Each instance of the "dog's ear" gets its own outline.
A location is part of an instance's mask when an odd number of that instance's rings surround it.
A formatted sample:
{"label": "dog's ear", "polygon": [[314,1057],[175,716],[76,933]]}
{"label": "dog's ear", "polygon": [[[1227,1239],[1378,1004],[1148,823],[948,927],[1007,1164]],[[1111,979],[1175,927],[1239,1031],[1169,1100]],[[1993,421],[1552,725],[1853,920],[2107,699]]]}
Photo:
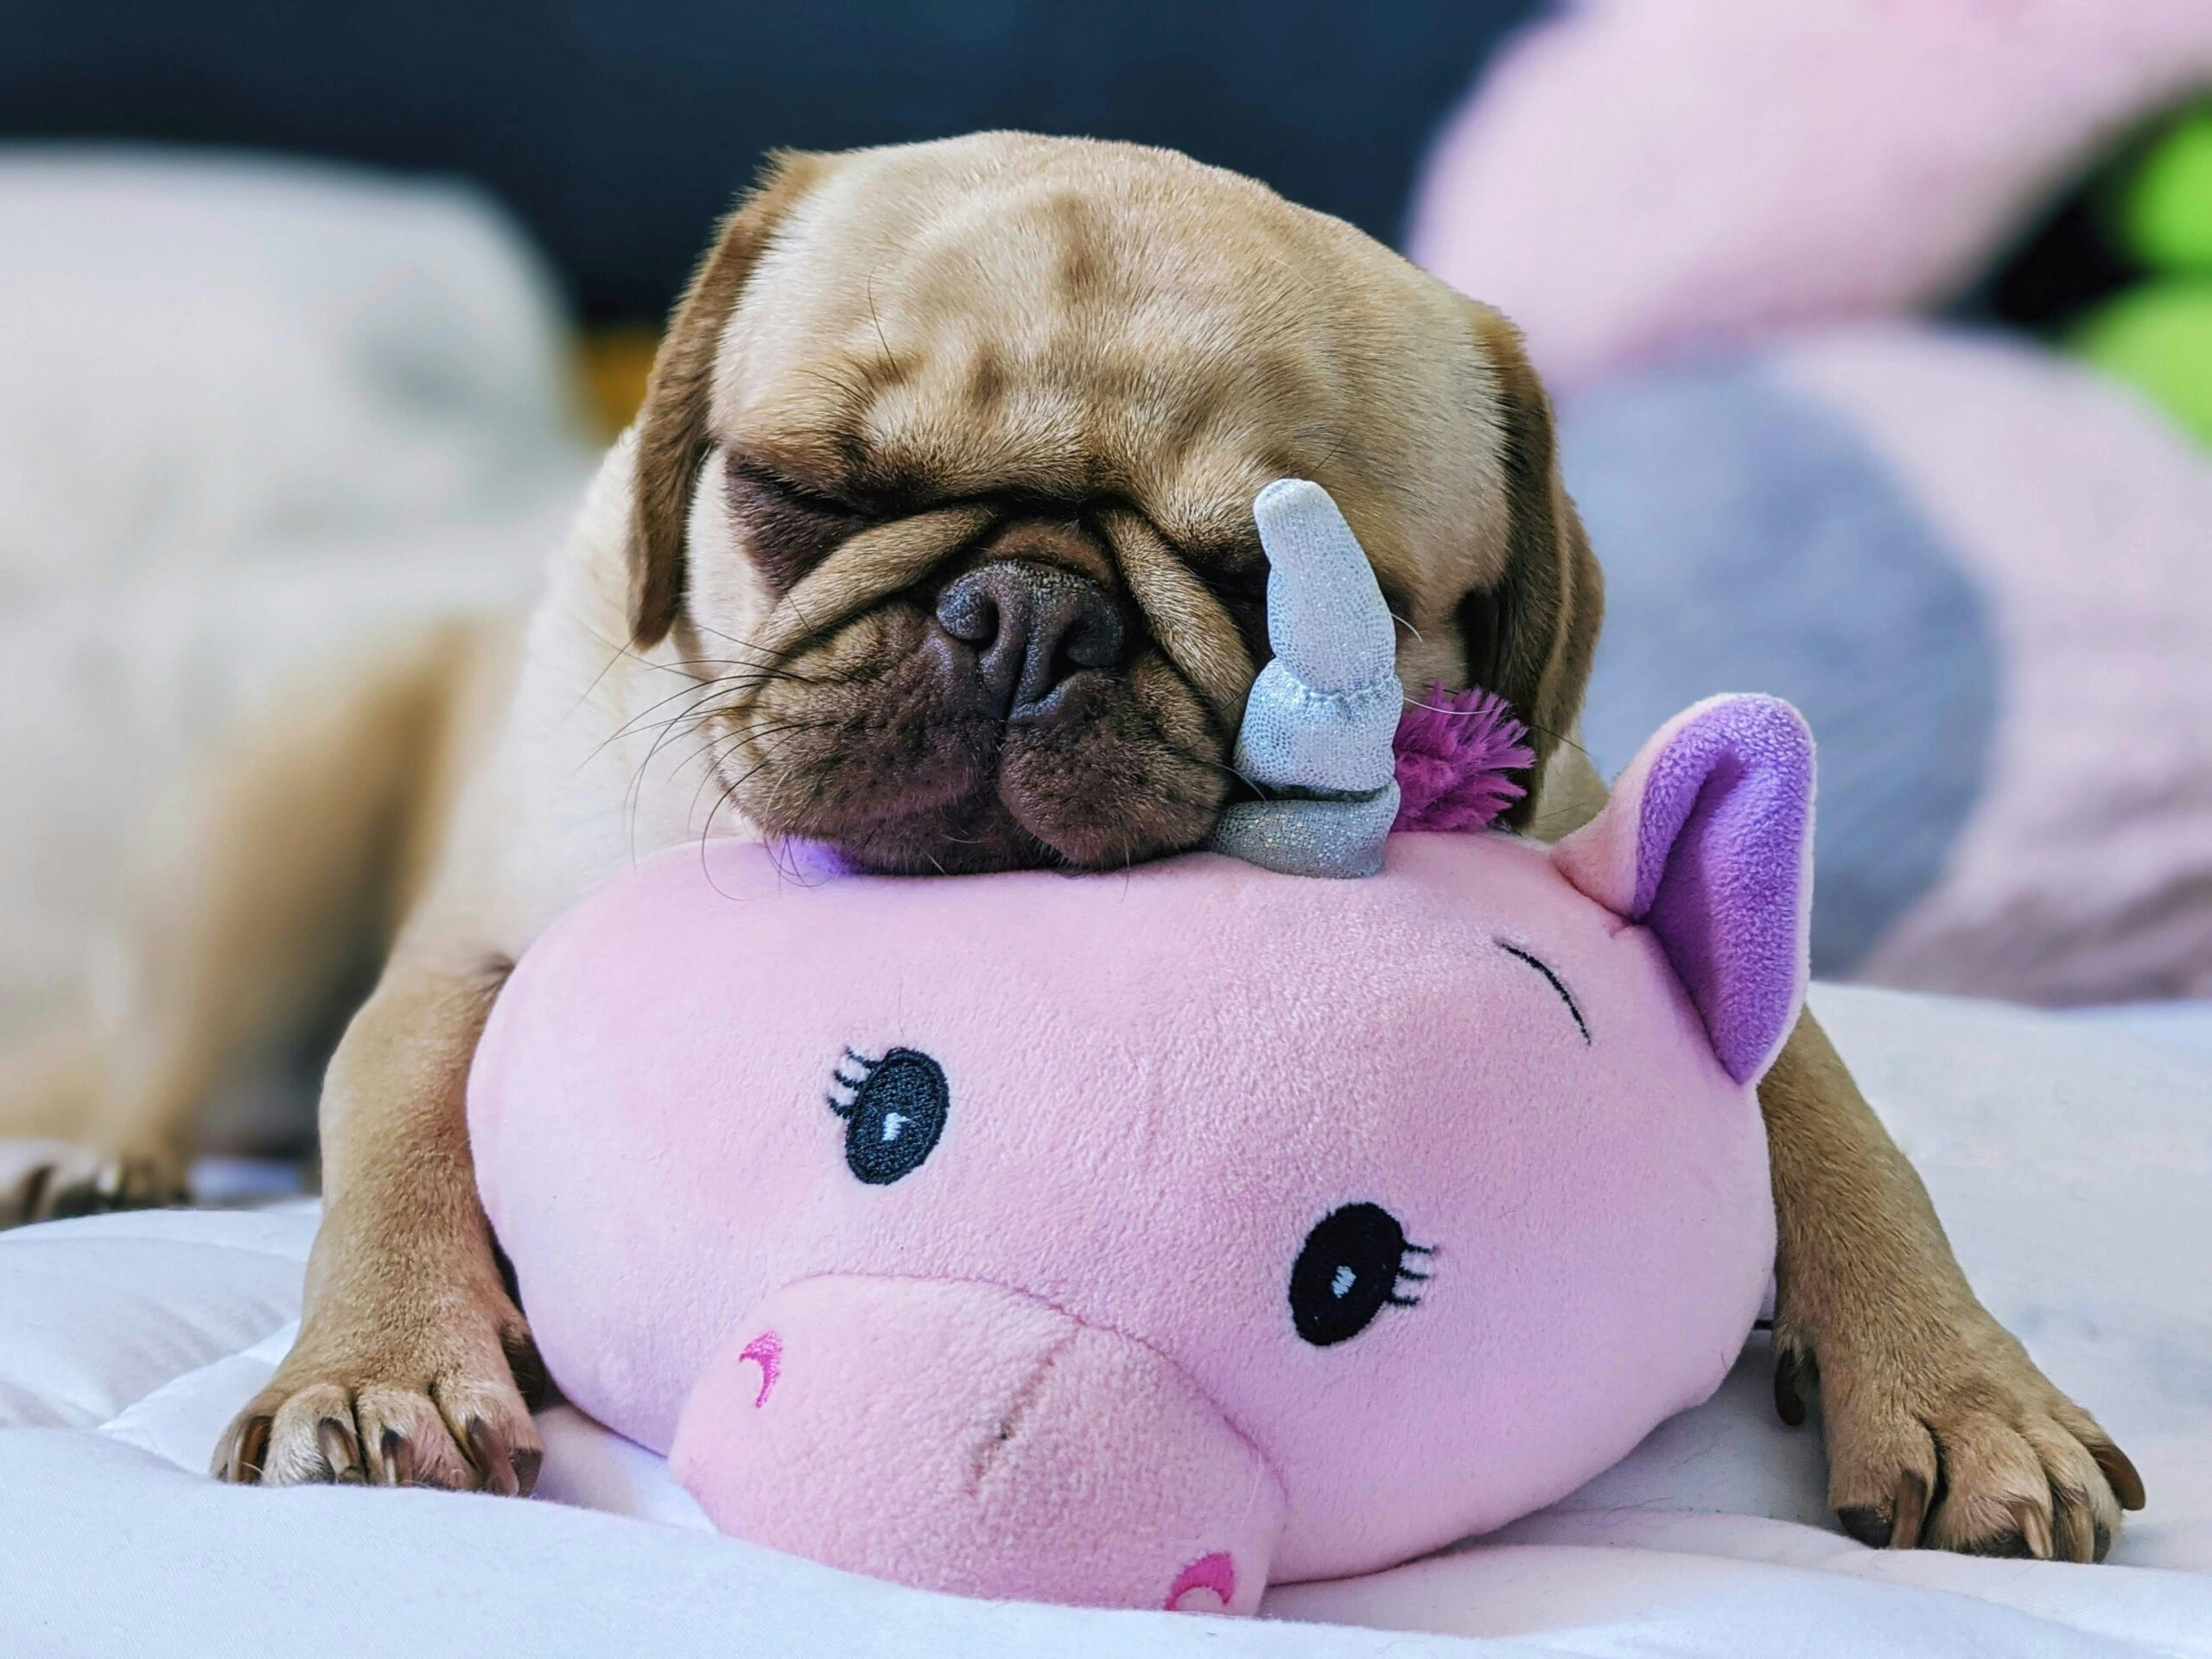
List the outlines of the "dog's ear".
{"label": "dog's ear", "polygon": [[638,419],[629,546],[630,624],[633,644],[643,649],[664,639],[680,613],[686,586],[685,529],[691,496],[710,444],[709,402],[713,372],[724,327],[759,258],[796,202],[817,184],[835,162],[833,156],[788,150],[772,153],[754,186],[726,217],[677,305],[655,361]]}
{"label": "dog's ear", "polygon": [[[1466,594],[1458,607],[1457,620],[1465,651],[1470,683],[1505,697],[1529,729],[1535,757],[1531,776],[1540,779],[1554,748],[1571,735],[1586,690],[1603,611],[1603,577],[1560,477],[1550,401],[1529,364],[1518,330],[1494,308],[1470,304],[1476,344],[1497,377],[1509,524],[1505,569],[1495,586]],[[1508,825],[1522,829],[1539,794],[1533,787],[1504,817]]]}

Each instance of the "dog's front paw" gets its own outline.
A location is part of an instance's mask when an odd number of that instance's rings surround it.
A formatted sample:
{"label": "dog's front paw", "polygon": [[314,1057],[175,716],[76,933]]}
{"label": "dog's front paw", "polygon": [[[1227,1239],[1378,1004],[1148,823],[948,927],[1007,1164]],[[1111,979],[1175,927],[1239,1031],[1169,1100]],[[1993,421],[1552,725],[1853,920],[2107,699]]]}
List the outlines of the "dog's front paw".
{"label": "dog's front paw", "polygon": [[218,1478],[244,1484],[291,1484],[328,1482],[424,1486],[526,1496],[535,1485],[543,1448],[530,1412],[543,1389],[543,1372],[520,1313],[499,1298],[498,1306],[455,1308],[423,1322],[372,1319],[334,1332],[308,1331],[263,1391],[241,1411],[217,1446],[212,1471]]}
{"label": "dog's front paw", "polygon": [[2088,1561],[2102,1560],[2120,1525],[2120,1511],[2144,1506],[2144,1485],[2130,1460],[2088,1415],[2048,1382],[2016,1340],[1975,1303],[1951,1317],[1825,1334],[1818,1340],[1785,1313],[1776,1324],[1776,1402],[1786,1423],[1802,1421],[1807,1399],[1816,1397],[1822,1414],[1830,1472],[1829,1503],[1847,1532],[1869,1545]]}
{"label": "dog's front paw", "polygon": [[47,1140],[0,1139],[0,1228],[114,1211],[156,1207],[183,1202],[187,1192],[182,1169],[174,1160],[158,1156],[113,1154],[67,1141]]}

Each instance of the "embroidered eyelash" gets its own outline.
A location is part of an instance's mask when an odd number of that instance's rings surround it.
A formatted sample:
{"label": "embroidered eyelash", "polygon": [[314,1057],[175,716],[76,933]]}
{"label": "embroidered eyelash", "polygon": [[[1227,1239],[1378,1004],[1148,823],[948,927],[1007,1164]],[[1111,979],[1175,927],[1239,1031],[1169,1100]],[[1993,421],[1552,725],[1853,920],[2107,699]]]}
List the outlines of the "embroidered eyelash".
{"label": "embroidered eyelash", "polygon": [[[825,1095],[825,1103],[841,1117],[849,1117],[856,1108],[858,1092],[882,1062],[865,1057],[848,1046],[832,1073],[836,1084],[851,1094],[851,1098],[841,1098],[835,1093]],[[848,1076],[845,1070],[849,1065],[860,1070],[859,1077]]]}
{"label": "embroidered eyelash", "polygon": [[1386,1294],[1385,1300],[1389,1305],[1404,1307],[1419,1306],[1421,1298],[1418,1295],[1402,1295],[1396,1287],[1397,1282],[1407,1281],[1426,1283],[1433,1277],[1429,1273],[1416,1271],[1404,1265],[1406,1256],[1413,1255],[1427,1256],[1434,1255],[1434,1247],[1418,1245],[1408,1241],[1404,1244],[1398,1268],[1394,1275],[1393,1288]]}

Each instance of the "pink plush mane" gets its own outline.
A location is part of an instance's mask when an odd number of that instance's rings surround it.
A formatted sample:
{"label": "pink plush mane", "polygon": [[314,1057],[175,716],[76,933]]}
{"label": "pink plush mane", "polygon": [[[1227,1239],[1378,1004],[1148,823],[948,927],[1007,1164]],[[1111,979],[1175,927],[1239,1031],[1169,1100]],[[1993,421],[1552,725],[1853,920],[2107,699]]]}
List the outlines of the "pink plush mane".
{"label": "pink plush mane", "polygon": [[1478,689],[1450,693],[1439,683],[1424,699],[1410,703],[1402,715],[1394,741],[1401,804],[1392,830],[1473,831],[1485,828],[1527,791],[1510,774],[1528,769],[1535,761],[1525,728],[1503,698]]}

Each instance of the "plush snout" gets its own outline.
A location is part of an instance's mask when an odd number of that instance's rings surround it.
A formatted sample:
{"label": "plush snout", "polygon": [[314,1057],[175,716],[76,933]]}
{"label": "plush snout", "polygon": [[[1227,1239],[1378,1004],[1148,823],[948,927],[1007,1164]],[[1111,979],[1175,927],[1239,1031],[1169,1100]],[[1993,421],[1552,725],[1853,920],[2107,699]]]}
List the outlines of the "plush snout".
{"label": "plush snout", "polygon": [[1175,1363],[1139,1341],[1090,1325],[1022,1292],[974,1282],[826,1274],[790,1285],[754,1306],[710,1361],[683,1408],[671,1452],[674,1471],[724,1532],[851,1570],[955,1593],[1088,1605],[1249,1612],[1257,1607],[1284,1513],[1283,1490],[1265,1460]]}

